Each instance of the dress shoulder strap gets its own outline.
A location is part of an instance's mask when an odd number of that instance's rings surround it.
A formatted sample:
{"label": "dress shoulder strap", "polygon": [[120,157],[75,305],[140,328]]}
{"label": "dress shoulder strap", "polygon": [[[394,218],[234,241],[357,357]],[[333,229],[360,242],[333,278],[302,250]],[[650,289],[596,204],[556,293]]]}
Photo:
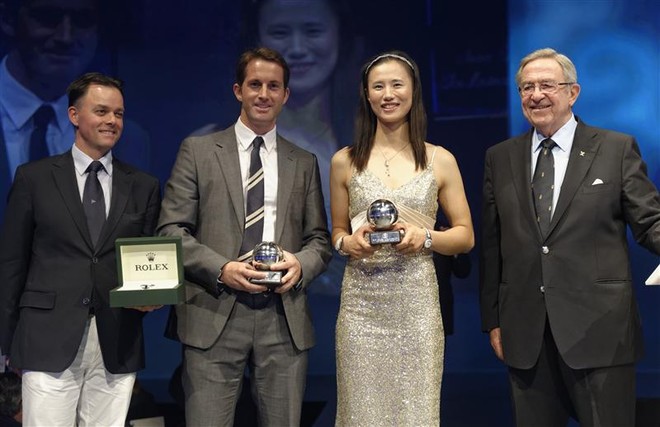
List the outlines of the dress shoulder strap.
{"label": "dress shoulder strap", "polygon": [[431,167],[434,161],[435,153],[436,155],[437,146],[434,146],[432,151],[430,160],[429,161],[427,167]]}

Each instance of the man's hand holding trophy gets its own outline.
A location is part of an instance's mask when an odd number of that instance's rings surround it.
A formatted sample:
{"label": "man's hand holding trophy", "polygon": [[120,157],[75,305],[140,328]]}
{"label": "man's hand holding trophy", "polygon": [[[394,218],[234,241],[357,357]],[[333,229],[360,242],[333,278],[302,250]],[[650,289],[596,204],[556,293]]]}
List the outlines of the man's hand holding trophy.
{"label": "man's hand holding trophy", "polygon": [[281,285],[282,278],[284,271],[273,271],[270,267],[283,261],[283,251],[275,242],[261,242],[254,247],[252,264],[256,270],[264,272],[266,276],[260,279],[251,279],[251,283],[261,284],[270,288],[274,288]]}
{"label": "man's hand holding trophy", "polygon": [[273,242],[261,242],[254,247],[252,258],[252,266],[258,271],[265,274],[263,278],[254,278],[250,279],[251,283],[265,286],[270,290],[277,293],[284,293],[299,283],[302,274],[301,265],[294,255],[285,251],[277,244]]}

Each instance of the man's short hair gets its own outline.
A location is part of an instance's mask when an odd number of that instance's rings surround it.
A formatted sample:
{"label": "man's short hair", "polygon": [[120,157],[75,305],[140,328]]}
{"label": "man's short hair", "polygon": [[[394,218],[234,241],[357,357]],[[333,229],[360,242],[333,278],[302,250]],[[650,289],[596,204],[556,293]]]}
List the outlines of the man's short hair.
{"label": "man's short hair", "polygon": [[74,106],[78,101],[78,100],[84,96],[91,85],[97,85],[109,87],[119,90],[123,97],[123,82],[120,80],[103,74],[98,72],[91,72],[82,75],[72,82],[67,89],[68,99],[68,106]]}
{"label": "man's short hair", "polygon": [[247,67],[250,62],[257,59],[261,59],[265,61],[273,62],[281,66],[283,70],[283,80],[284,88],[288,87],[290,71],[285,59],[280,53],[272,49],[265,47],[260,47],[252,49],[246,51],[241,55],[237,64],[236,73],[236,83],[241,87],[247,74]]}

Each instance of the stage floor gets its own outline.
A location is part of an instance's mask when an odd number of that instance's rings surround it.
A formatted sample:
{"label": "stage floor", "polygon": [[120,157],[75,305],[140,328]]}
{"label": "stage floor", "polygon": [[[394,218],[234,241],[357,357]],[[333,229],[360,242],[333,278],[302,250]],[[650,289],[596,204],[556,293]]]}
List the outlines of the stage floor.
{"label": "stage floor", "polygon": [[[445,373],[443,378],[441,412],[441,426],[446,427],[508,427],[513,426],[508,385],[506,375],[504,371],[496,373]],[[301,427],[333,427],[336,408],[336,386],[334,376],[309,376],[308,380],[301,423]],[[660,427],[660,375],[646,374],[638,374],[638,420],[637,427]],[[165,420],[165,427],[184,427],[183,415],[168,392],[168,387],[166,381],[157,381],[142,379],[141,384],[144,389],[150,392],[160,408]],[[254,408],[244,399],[240,404],[235,425],[241,427],[257,426],[254,417]],[[578,427],[577,422],[571,422],[568,427]]]}

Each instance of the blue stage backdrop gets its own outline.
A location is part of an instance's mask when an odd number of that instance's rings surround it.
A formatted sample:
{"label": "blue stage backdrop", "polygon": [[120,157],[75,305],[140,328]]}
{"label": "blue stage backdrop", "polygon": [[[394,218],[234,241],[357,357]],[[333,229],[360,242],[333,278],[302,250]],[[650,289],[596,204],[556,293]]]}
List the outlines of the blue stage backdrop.
{"label": "blue stage backdrop", "polygon": [[[616,1],[579,1],[495,0],[482,3],[428,0],[378,0],[309,0],[301,3],[288,0],[198,0],[186,2],[167,0],[39,0],[61,10],[91,8],[98,19],[84,28],[74,28],[71,37],[85,49],[72,49],[71,69],[61,74],[63,79],[88,70],[101,70],[125,80],[126,117],[132,122],[132,137],[143,134],[141,155],[150,153],[146,161],[131,150],[129,139],[120,140],[117,155],[129,163],[137,163],[159,177],[163,185],[167,180],[181,141],[188,135],[204,133],[233,124],[239,115],[239,105],[232,92],[236,59],[245,47],[263,44],[280,50],[292,66],[290,100],[278,123],[278,131],[318,155],[323,176],[326,202],[330,202],[327,185],[330,156],[340,147],[351,144],[361,65],[372,55],[383,50],[400,49],[410,52],[420,66],[429,121],[428,141],[449,148],[459,162],[478,237],[484,152],[488,147],[526,129],[512,77],[520,58],[536,48],[551,46],[569,55],[576,62],[582,93],[575,110],[588,123],[635,134],[657,183],[660,178],[659,4],[656,0]],[[486,336],[480,330],[478,303],[478,242],[470,257],[473,266],[467,278],[441,283],[445,290],[453,290],[453,335],[447,338],[445,373],[504,373],[504,368],[493,355]],[[309,289],[318,344],[311,352],[309,375],[334,376],[334,329],[339,303],[342,263],[334,259],[328,274]],[[642,282],[659,260],[634,246],[634,272],[646,335],[647,355],[640,365],[640,371],[660,373],[660,289],[643,288]],[[146,316],[147,368],[139,374],[142,380],[167,381],[180,361],[180,345],[163,337],[168,307]],[[15,39],[10,31],[0,34],[0,56],[30,43]],[[0,7],[3,31],[16,18]],[[9,171],[0,164],[0,190],[9,183]],[[294,7],[305,3],[303,13]],[[8,2],[19,6],[24,0]]]}

